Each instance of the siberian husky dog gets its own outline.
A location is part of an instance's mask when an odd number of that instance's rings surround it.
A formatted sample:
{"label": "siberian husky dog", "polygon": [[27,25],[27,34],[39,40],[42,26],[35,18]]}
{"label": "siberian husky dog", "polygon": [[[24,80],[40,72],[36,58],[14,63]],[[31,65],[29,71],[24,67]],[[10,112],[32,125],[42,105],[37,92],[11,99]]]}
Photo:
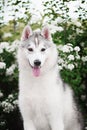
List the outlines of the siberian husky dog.
{"label": "siberian husky dog", "polygon": [[57,64],[58,60],[58,55],[56,45],[52,42],[50,33],[48,27],[44,27],[43,26],[42,31],[36,32],[38,31],[32,31],[31,27],[27,25],[24,29],[22,35],[19,48],[18,51],[19,74],[19,107],[23,118],[24,126],[24,130],[82,130],[81,124],[79,118],[79,113],[77,110],[76,104],[73,99],[73,93],[69,86],[66,84],[64,84],[60,76]]}

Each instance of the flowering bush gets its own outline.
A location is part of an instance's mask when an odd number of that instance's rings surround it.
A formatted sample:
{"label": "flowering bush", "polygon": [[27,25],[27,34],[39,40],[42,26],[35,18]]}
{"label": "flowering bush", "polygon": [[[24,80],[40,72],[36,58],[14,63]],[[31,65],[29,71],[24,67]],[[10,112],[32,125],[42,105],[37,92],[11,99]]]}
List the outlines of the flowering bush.
{"label": "flowering bush", "polygon": [[1,102],[0,106],[3,108],[3,112],[8,113],[12,112],[13,111],[17,108],[18,104],[17,101],[18,103],[17,99],[13,98],[17,96],[16,95],[10,94],[9,94],[6,100]]}
{"label": "flowering bush", "polygon": [[[17,99],[18,95],[18,67],[16,58],[17,54],[16,52],[18,47],[18,41],[15,41],[11,44],[7,42],[4,42],[0,43],[0,128],[1,130],[5,130],[9,128],[10,129],[15,130],[19,128],[20,130],[20,128],[19,124],[16,122],[18,121],[19,120],[18,113],[18,103]],[[17,123],[19,125],[16,126],[15,126],[15,123]]]}
{"label": "flowering bush", "polygon": [[65,82],[70,83],[70,84],[73,88],[74,89],[76,94],[78,95],[79,94],[81,95],[83,91],[83,88],[79,87],[81,85],[82,79],[82,74],[79,74],[82,72],[84,65],[83,67],[83,63],[85,66],[87,62],[87,59],[84,57],[85,60],[83,60],[83,56],[80,55],[80,52],[81,50],[79,46],[75,46],[75,47],[71,44],[69,43],[65,45],[59,45],[58,48],[58,53],[59,51],[58,58],[58,66],[61,71],[63,78]]}
{"label": "flowering bush", "polygon": [[78,68],[81,58],[79,54],[80,48],[79,46],[73,47],[73,45],[69,43],[63,46],[62,45],[58,46],[58,50],[59,54],[58,60],[59,68],[62,69],[66,69],[73,70],[74,68]]}

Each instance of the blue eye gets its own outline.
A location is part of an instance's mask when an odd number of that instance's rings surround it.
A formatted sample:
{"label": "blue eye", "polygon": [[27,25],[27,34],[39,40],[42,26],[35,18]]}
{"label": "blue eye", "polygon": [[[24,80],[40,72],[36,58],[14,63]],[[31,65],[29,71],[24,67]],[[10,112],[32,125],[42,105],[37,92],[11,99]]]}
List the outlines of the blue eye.
{"label": "blue eye", "polygon": [[42,47],[41,52],[43,52],[47,49],[43,48]]}

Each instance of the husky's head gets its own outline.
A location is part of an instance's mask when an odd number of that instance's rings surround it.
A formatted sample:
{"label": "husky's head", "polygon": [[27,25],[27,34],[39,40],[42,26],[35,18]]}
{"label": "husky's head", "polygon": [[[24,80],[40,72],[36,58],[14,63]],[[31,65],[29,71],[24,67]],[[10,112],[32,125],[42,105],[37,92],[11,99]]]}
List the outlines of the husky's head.
{"label": "husky's head", "polygon": [[22,34],[21,41],[20,49],[19,54],[19,70],[21,66],[24,70],[25,69],[29,68],[31,73],[32,73],[34,77],[35,76],[37,77],[44,74],[50,70],[56,65],[57,57],[57,52],[55,44],[52,43],[51,38],[51,37],[48,27],[45,27],[41,30],[43,31],[34,31],[34,33],[28,24],[24,29]]}

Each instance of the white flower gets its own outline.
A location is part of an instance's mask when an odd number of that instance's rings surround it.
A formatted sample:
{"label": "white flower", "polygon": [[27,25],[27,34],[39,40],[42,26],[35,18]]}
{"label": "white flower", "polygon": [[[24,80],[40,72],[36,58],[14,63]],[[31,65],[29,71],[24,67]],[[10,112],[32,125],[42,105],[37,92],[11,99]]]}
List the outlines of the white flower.
{"label": "white flower", "polygon": [[70,52],[73,51],[73,47],[68,45],[69,47]]}
{"label": "white flower", "polygon": [[61,64],[62,68],[67,68],[67,62],[63,63],[62,66]]}
{"label": "white flower", "polygon": [[86,95],[81,95],[82,102],[83,101],[86,99]]}
{"label": "white flower", "polygon": [[85,130],[87,130],[87,127],[85,127]]}
{"label": "white flower", "polygon": [[80,59],[80,55],[76,55],[75,57],[78,61]]}
{"label": "white flower", "polygon": [[67,67],[69,70],[73,70],[74,69],[74,65],[72,64],[68,64]]}
{"label": "white flower", "polygon": [[69,52],[73,51],[73,48],[72,47],[68,45],[64,45],[62,49],[63,52]]}
{"label": "white flower", "polygon": [[9,43],[7,42],[1,42],[0,47],[1,49],[5,49],[9,47]]}
{"label": "white flower", "polygon": [[87,60],[87,56],[83,56],[82,59],[83,62],[86,62]]}
{"label": "white flower", "polygon": [[61,23],[65,20],[60,17],[59,17],[56,19],[57,23]]}
{"label": "white flower", "polygon": [[19,45],[19,41],[17,40],[15,40],[6,50],[9,52],[13,52],[17,49]]}
{"label": "white flower", "polygon": [[4,38],[11,37],[12,37],[12,34],[10,33],[4,33],[4,37],[3,35]]}
{"label": "white flower", "polygon": [[62,49],[63,52],[70,52],[70,51],[67,45],[64,45]]}
{"label": "white flower", "polygon": [[13,98],[13,95],[11,94],[7,97],[9,98]]}
{"label": "white flower", "polygon": [[3,121],[1,121],[0,124],[2,126],[4,126],[6,123]]}
{"label": "white flower", "polygon": [[1,105],[3,108],[7,106],[7,102],[5,101],[4,100],[1,104]]}
{"label": "white flower", "polygon": [[81,23],[79,21],[73,20],[72,19],[73,24],[77,26],[77,27],[81,27]]}
{"label": "white flower", "polygon": [[9,101],[13,100],[13,95],[11,93],[8,97],[8,100],[11,100]]}
{"label": "white flower", "polygon": [[81,23],[77,21],[75,24],[77,27],[81,27]]}
{"label": "white flower", "polygon": [[19,41],[17,40],[15,40],[11,45],[7,42],[2,42],[0,45],[0,53],[3,53],[3,49],[6,49],[6,51],[11,52],[15,51],[18,47],[19,45]]}
{"label": "white flower", "polygon": [[3,94],[0,90],[0,98],[3,97]]}
{"label": "white flower", "polygon": [[18,100],[14,100],[16,101],[13,101],[14,107],[15,109],[18,105]]}
{"label": "white flower", "polygon": [[72,47],[73,45],[74,44],[68,43],[67,44],[67,45]]}
{"label": "white flower", "polygon": [[5,112],[9,113],[14,110],[14,106],[10,103],[6,104],[8,105],[2,110]]}
{"label": "white flower", "polygon": [[60,32],[64,30],[60,25],[58,28],[57,26],[57,31]]}
{"label": "white flower", "polygon": [[0,69],[5,69],[6,68],[6,64],[4,62],[0,62]]}
{"label": "white flower", "polygon": [[14,107],[11,103],[4,101],[1,103],[2,108],[3,106],[3,111],[7,113],[8,113],[14,110]]}
{"label": "white flower", "polygon": [[77,46],[73,49],[78,52],[80,51],[80,47],[78,46]]}
{"label": "white flower", "polygon": [[83,33],[83,30],[82,30],[78,28],[76,30],[77,34],[82,33]]}
{"label": "white flower", "polygon": [[16,65],[14,63],[13,65],[8,68],[7,67],[6,74],[7,75],[12,75],[14,72],[15,67],[16,69]]}
{"label": "white flower", "polygon": [[64,45],[59,45],[58,44],[57,49],[62,50],[63,46]]}
{"label": "white flower", "polygon": [[58,69],[61,70],[63,69],[62,66],[58,65]]}
{"label": "white flower", "polygon": [[57,26],[57,21],[56,20],[52,20],[50,24],[56,26]]}
{"label": "white flower", "polygon": [[0,54],[3,53],[3,50],[0,46]]}
{"label": "white flower", "polygon": [[0,53],[3,53],[4,48],[7,52],[9,50],[10,46],[8,42],[1,42],[0,47]]}
{"label": "white flower", "polygon": [[73,55],[70,54],[68,57],[69,60],[74,60],[75,59]]}
{"label": "white flower", "polygon": [[51,31],[51,33],[54,33],[58,31],[59,32],[63,31],[64,30],[60,25],[59,27],[56,25],[51,24],[50,26],[49,24],[49,27]]}
{"label": "white flower", "polygon": [[57,26],[53,25],[49,25],[49,27],[51,31],[52,35],[53,34],[57,31]]}
{"label": "white flower", "polygon": [[58,64],[60,64],[64,63],[64,60],[63,59],[59,57],[58,60]]}
{"label": "white flower", "polygon": [[13,73],[13,69],[11,68],[7,68],[6,73],[6,75],[12,75]]}
{"label": "white flower", "polygon": [[38,23],[39,20],[41,20],[41,17],[37,11],[37,14],[35,16],[34,14],[32,15],[30,23],[33,24],[34,23]]}

